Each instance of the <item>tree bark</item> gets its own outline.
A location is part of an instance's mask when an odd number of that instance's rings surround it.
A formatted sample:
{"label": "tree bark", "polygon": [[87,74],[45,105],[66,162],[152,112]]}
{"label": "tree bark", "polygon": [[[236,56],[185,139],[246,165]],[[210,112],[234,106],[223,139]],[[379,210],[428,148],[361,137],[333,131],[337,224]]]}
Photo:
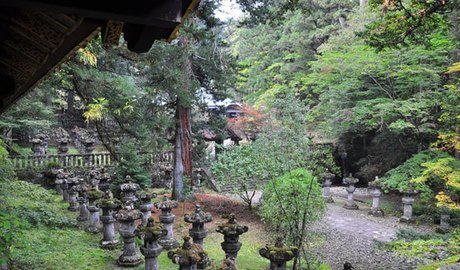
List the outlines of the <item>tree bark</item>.
{"label": "tree bark", "polygon": [[181,201],[185,198],[183,198],[184,176],[186,176],[190,182],[192,188],[193,186],[192,176],[191,155],[191,146],[192,142],[191,129],[191,110],[189,107],[185,107],[179,104],[181,102],[176,102],[178,103],[176,111],[176,127],[175,150],[175,157],[174,176],[173,195],[173,199]]}
{"label": "tree bark", "polygon": [[180,123],[176,123],[175,149],[174,162],[174,182],[173,187],[172,198],[175,200],[182,201],[183,199],[183,184],[184,166],[182,158],[182,147],[181,136],[182,138],[181,129],[178,127]]}
{"label": "tree bark", "polygon": [[[179,97],[177,98],[176,117],[176,127],[175,150],[175,157],[173,195],[172,193],[173,199],[182,201],[184,198],[183,190],[184,186],[184,175],[190,182],[190,188],[193,189],[194,184],[192,178],[192,172],[191,155],[192,143],[191,120],[191,109],[189,104],[183,105]],[[182,68],[184,74],[183,79],[184,85],[183,90],[185,96],[191,91],[191,82],[193,74],[192,67],[192,62],[190,58],[187,57]],[[185,47],[188,43],[187,38],[183,37],[179,41],[179,46]]]}

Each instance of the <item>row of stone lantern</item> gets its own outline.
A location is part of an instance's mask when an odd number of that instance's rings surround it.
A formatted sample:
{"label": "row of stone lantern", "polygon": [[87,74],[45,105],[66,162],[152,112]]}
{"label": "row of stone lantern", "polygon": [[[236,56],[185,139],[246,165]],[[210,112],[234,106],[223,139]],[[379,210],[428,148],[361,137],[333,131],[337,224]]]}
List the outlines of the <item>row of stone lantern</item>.
{"label": "row of stone lantern", "polygon": [[[38,133],[30,141],[32,145],[32,151],[34,156],[42,156],[47,154],[48,148],[48,143],[50,139],[49,136],[42,133]],[[70,135],[66,131],[61,129],[60,133],[60,137],[55,140],[58,142],[57,149],[59,155],[64,155],[68,153],[69,148],[69,144],[71,141]],[[80,139],[83,146],[85,154],[90,154],[94,151],[95,147],[95,139],[89,135],[85,135]]]}
{"label": "row of stone lantern", "polygon": [[[100,223],[102,222],[102,239],[99,246],[106,249],[116,248],[120,243],[116,238],[115,221],[120,224],[119,232],[123,240],[123,252],[117,260],[117,265],[130,267],[140,265],[143,261],[137,250],[135,239],[136,235],[145,241],[140,250],[145,258],[145,269],[158,269],[158,257],[163,249],[169,250],[168,257],[182,269],[205,269],[210,265],[210,261],[203,247],[204,239],[209,233],[204,224],[212,221],[212,216],[208,213],[203,212],[199,204],[193,213],[184,215],[184,221],[193,225],[189,231],[190,237],[186,237],[181,247],[175,238],[173,228],[175,217],[171,210],[178,207],[178,203],[164,196],[162,201],[155,203],[155,207],[161,211],[160,218],[161,225],[155,222],[151,216],[154,205],[150,202],[154,194],[143,192],[136,195],[139,185],[133,183],[131,178],[127,175],[125,182],[119,186],[123,194],[121,201],[113,197],[109,189],[110,177],[104,170],[89,172],[87,182],[81,177],[63,173],[56,180],[57,187],[62,193],[63,199],[69,202],[69,211],[79,211],[78,221],[87,221],[86,232],[97,233],[101,231]],[[239,241],[239,236],[248,231],[248,227],[237,223],[235,216],[230,214],[226,223],[219,225],[216,231],[224,235],[224,241],[220,244],[225,253],[226,259],[236,265],[237,255],[242,245]],[[260,254],[271,261],[271,269],[285,269],[286,262],[296,256],[296,251],[277,242],[274,246],[268,246],[260,250]],[[134,202],[138,200],[139,196],[140,204],[139,210],[134,208]],[[142,225],[136,229],[136,221],[142,219]],[[119,212],[114,212],[122,206]]]}
{"label": "row of stone lantern", "polygon": [[[411,187],[409,187],[405,190],[401,190],[402,195],[403,215],[400,219],[400,222],[407,223],[413,223],[415,220],[413,216],[413,204],[418,191]],[[378,217],[383,217],[384,213],[379,204],[380,198],[382,194],[380,179],[376,176],[374,181],[369,182],[369,189],[372,196],[372,206],[368,213],[373,216]],[[344,206],[344,208],[351,210],[360,209],[354,200],[354,192],[356,189],[355,185],[359,182],[359,178],[354,178],[351,174],[349,176],[343,179],[343,183],[347,185],[346,192],[347,190],[347,200]],[[335,175],[327,171],[323,175],[323,197],[328,204],[333,202],[332,196],[330,192],[330,188]],[[442,215],[439,231],[447,231],[451,228],[448,223],[449,215]]]}

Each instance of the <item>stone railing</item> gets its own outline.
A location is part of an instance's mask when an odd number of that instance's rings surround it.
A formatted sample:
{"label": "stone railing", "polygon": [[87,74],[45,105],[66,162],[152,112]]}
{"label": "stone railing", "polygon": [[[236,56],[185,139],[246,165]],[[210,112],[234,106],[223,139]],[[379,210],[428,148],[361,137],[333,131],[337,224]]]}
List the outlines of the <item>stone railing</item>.
{"label": "stone railing", "polygon": [[[101,153],[85,154],[72,154],[50,155],[11,156],[10,158],[15,167],[16,170],[24,170],[36,168],[45,168],[51,163],[57,163],[63,168],[86,167],[94,167],[92,166],[100,167],[102,166],[107,167],[114,166],[115,161],[109,152],[99,152]],[[146,165],[153,164],[156,162],[173,162],[174,157],[172,151],[162,153],[158,157],[157,155],[146,153]]]}
{"label": "stone railing", "polygon": [[52,155],[19,156],[11,156],[10,158],[12,162],[17,170],[24,170],[32,168],[42,168],[47,166],[51,163],[58,163],[60,166],[65,168],[70,167],[80,167],[103,166],[112,166],[112,158],[110,153],[104,152],[105,153],[85,154],[74,154]]}

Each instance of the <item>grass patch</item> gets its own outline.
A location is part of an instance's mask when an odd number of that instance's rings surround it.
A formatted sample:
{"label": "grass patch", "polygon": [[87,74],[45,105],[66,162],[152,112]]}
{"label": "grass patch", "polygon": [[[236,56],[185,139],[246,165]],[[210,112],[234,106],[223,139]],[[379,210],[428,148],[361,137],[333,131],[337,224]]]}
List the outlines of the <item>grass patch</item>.
{"label": "grass patch", "polygon": [[78,229],[52,229],[47,227],[31,228],[23,233],[17,238],[13,254],[14,266],[18,269],[30,270],[37,269],[48,269],[52,270],[65,269],[111,269],[110,266],[114,261],[112,252],[106,252],[98,247],[99,235],[92,235]]}
{"label": "grass patch", "polygon": [[423,234],[410,230],[401,230],[398,234],[398,240],[384,244],[383,248],[390,251],[396,252],[403,255],[427,259],[433,263],[417,268],[422,270],[434,269],[438,269],[438,267],[457,262],[460,258],[460,228],[456,228],[452,233],[444,235],[436,234],[432,233],[428,234]]}
{"label": "grass patch", "polygon": [[[104,250],[99,247],[99,242],[103,235],[86,233],[82,228],[78,228],[75,220],[77,213],[67,211],[68,204],[63,202],[61,196],[57,195],[54,191],[45,189],[38,185],[22,181],[0,182],[0,210],[7,211],[18,218],[22,225],[14,230],[13,234],[14,238],[12,253],[13,267],[20,270],[70,270],[77,269],[82,270],[91,269],[124,269],[116,266],[116,260],[122,253],[121,246],[115,250]],[[238,270],[248,270],[267,269],[269,261],[261,257],[258,252],[267,240],[260,237],[264,235],[270,236],[260,229],[254,227],[240,237],[242,245],[238,258]],[[213,270],[220,266],[225,256],[220,244],[223,240],[223,236],[210,228],[209,234],[205,241],[205,248],[214,264]],[[179,267],[173,264],[165,251],[159,256],[159,264],[162,270],[175,270]],[[317,269],[331,269],[326,265],[318,263]],[[133,269],[144,269],[144,265],[142,264]],[[185,227],[181,231],[188,231]]]}
{"label": "grass patch", "polygon": [[[0,182],[0,197],[2,201],[1,209],[15,215],[20,219],[22,226],[14,231],[14,240],[12,252],[13,265],[17,269],[31,270],[38,269],[60,270],[73,269],[119,269],[115,261],[122,252],[121,248],[110,251],[99,249],[99,242],[102,237],[100,233],[95,235],[85,232],[76,226],[75,218],[77,214],[66,210],[68,204],[63,202],[61,198],[53,191],[44,189],[41,186],[22,181]],[[242,236],[241,240],[243,244],[238,257],[239,270],[265,269],[270,263],[259,255],[257,250],[264,245],[257,238],[263,233],[256,230],[250,231]],[[225,256],[220,244],[223,240],[223,235],[210,231],[209,235],[205,240],[205,249],[217,267]],[[177,269],[178,266],[173,264],[167,257],[167,252],[163,252],[159,259],[161,269]],[[133,269],[144,269],[143,264]]]}
{"label": "grass patch", "polygon": [[417,268],[417,270],[436,270],[440,268],[441,267],[453,264],[460,262],[460,254],[458,255],[452,256],[443,260],[427,265],[423,266]]}

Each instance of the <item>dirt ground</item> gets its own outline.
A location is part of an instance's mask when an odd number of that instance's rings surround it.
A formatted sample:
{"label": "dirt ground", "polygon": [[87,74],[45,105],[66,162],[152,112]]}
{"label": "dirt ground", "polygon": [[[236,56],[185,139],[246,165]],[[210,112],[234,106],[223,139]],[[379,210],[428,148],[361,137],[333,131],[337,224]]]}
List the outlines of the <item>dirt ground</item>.
{"label": "dirt ground", "polygon": [[[188,229],[192,226],[184,221],[183,216],[187,213],[193,213],[195,210],[195,205],[199,204],[204,212],[209,212],[212,216],[214,220],[207,224],[206,226],[210,232],[215,230],[219,224],[227,222],[227,219],[221,217],[232,213],[236,216],[238,222],[251,228],[251,230],[264,230],[264,226],[260,219],[254,211],[250,211],[244,203],[222,195],[214,194],[195,194],[196,200],[195,202],[187,201],[178,203],[180,205],[171,212],[176,216],[175,227],[175,231],[182,236],[188,235]],[[158,221],[161,211],[155,209],[155,213],[151,214]]]}

